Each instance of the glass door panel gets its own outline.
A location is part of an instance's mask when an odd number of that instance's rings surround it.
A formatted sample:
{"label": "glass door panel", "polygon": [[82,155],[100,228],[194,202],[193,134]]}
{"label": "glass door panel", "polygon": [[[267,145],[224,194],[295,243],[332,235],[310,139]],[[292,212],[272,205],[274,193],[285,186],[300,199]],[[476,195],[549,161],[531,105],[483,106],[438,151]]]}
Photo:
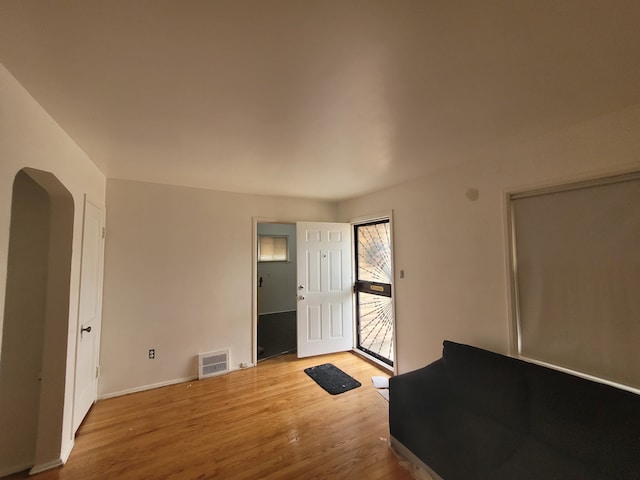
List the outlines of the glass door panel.
{"label": "glass door panel", "polygon": [[375,222],[354,226],[356,255],[356,280],[355,284],[357,324],[357,348],[393,367],[393,346],[394,330],[391,281],[393,277],[391,257],[391,236],[389,219]]}

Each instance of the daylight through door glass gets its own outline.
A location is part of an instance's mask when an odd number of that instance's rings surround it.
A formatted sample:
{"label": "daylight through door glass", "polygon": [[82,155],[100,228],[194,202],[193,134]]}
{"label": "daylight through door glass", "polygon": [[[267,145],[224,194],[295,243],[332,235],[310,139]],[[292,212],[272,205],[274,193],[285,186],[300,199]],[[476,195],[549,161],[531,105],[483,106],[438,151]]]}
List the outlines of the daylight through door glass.
{"label": "daylight through door glass", "polygon": [[390,223],[388,219],[354,226],[356,255],[356,304],[358,343],[357,348],[385,363],[392,366],[394,361],[393,348],[393,312],[391,296],[392,292],[391,286],[393,277],[391,255],[391,240]]}

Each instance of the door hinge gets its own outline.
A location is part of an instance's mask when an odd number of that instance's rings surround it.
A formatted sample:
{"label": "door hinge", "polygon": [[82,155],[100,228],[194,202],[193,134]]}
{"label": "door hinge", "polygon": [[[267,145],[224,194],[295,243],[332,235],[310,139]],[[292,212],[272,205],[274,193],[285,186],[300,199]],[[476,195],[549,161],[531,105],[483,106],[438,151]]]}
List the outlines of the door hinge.
{"label": "door hinge", "polygon": [[98,365],[97,364],[95,374],[95,378],[99,378],[100,370],[100,366]]}
{"label": "door hinge", "polygon": [[106,228],[104,227],[102,227],[102,239],[105,239],[106,235]]}

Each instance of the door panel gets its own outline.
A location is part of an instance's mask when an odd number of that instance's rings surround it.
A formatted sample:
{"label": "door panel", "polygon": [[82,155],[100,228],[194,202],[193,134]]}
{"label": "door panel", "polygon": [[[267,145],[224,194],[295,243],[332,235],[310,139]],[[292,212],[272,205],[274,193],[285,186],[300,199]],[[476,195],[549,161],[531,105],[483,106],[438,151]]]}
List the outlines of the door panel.
{"label": "door panel", "polygon": [[344,337],[344,333],[345,329],[343,311],[343,304],[339,303],[340,304],[330,304],[331,320],[331,334],[332,338],[340,338]]}
{"label": "door panel", "polygon": [[317,293],[321,292],[321,263],[320,250],[316,251],[306,251],[305,257],[306,259],[306,270],[305,277],[300,285],[305,285],[307,291],[311,293]]}
{"label": "door panel", "polygon": [[312,342],[321,340],[321,330],[322,332],[321,324],[322,322],[321,305],[307,305],[307,318],[308,330],[307,341]]}
{"label": "door panel", "polygon": [[306,262],[298,262],[298,357],[304,357],[353,349],[351,255],[350,224],[298,222],[297,229],[298,258],[305,258]]}
{"label": "door panel", "polygon": [[345,276],[341,266],[343,266],[342,251],[330,250],[328,253],[328,270],[329,268],[328,277],[329,281],[328,290],[330,292],[341,292],[344,288],[343,281]]}
{"label": "door panel", "polygon": [[102,209],[89,201],[85,198],[81,261],[80,294],[79,299],[75,388],[73,423],[74,433],[77,429],[97,397],[97,372],[99,356],[99,342],[101,326],[102,284],[103,260],[103,234],[104,214]]}

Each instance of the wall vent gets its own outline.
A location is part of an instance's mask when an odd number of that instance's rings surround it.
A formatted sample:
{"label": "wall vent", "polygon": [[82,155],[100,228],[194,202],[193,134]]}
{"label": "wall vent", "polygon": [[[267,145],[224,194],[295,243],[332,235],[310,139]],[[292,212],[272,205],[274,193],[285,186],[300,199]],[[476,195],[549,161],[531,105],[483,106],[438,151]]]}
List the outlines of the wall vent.
{"label": "wall vent", "polygon": [[203,353],[198,355],[198,376],[199,380],[216,376],[229,372],[229,349],[215,352]]}

